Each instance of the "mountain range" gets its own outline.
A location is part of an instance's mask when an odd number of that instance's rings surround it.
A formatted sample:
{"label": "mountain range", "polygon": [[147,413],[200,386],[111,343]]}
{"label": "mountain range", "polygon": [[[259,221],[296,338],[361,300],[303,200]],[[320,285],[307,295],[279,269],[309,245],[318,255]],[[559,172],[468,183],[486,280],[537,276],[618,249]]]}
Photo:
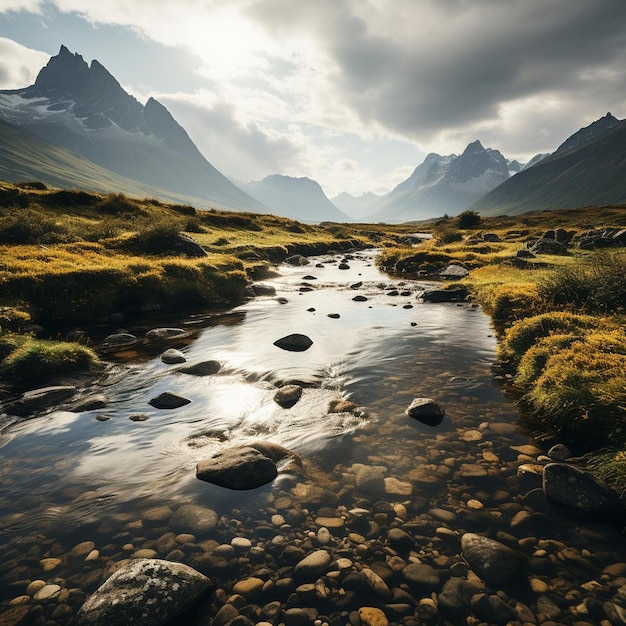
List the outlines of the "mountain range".
{"label": "mountain range", "polygon": [[540,210],[620,203],[626,202],[626,120],[618,120],[608,112],[607,115],[569,137],[557,150],[534,165],[520,172],[492,190],[474,203],[470,208],[484,215],[518,214],[533,210]]}
{"label": "mountain range", "polygon": [[626,123],[609,114],[570,136],[550,155],[540,154],[524,164],[506,159],[499,151],[484,147],[479,140],[470,143],[460,155],[429,154],[407,179],[384,196],[368,193],[357,198],[344,192],[329,200],[318,183],[308,178],[295,178],[276,174],[250,183],[229,180],[202,155],[185,130],[160,102],[150,97],[144,106],[128,93],[96,59],[89,64],[63,46],[40,72],[34,84],[21,89],[0,91],[0,178],[13,183],[36,179],[57,187],[80,187],[90,190],[160,198],[170,202],[190,204],[202,209],[216,208],[277,214],[306,222],[337,221],[403,222],[457,214],[469,208],[484,214],[515,214],[527,211],[626,202]]}
{"label": "mountain range", "polygon": [[184,130],[174,119],[164,106],[151,97],[144,106],[126,92],[112,75],[95,59],[89,66],[79,54],[72,54],[64,45],[39,73],[34,84],[21,89],[0,91],[0,118],[23,131],[27,132],[120,176],[173,194],[197,198],[215,207],[241,210],[269,212],[269,208],[237,187],[206,160]]}
{"label": "mountain range", "polygon": [[239,183],[241,187],[252,196],[258,199],[281,215],[297,219],[303,219],[303,216],[315,216],[316,221],[350,222],[351,218],[328,199],[319,183],[308,178],[297,178],[280,175],[270,175],[260,181],[255,181],[248,183]]}

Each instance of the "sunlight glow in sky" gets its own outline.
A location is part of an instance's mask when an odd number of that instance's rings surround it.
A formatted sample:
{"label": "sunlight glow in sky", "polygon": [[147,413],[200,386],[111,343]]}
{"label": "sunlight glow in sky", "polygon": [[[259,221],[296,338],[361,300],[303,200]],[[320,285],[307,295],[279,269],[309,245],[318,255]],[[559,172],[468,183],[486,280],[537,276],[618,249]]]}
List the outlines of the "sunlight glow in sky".
{"label": "sunlight glow in sky", "polygon": [[171,111],[210,162],[226,175],[242,181],[257,180],[273,173],[314,178],[330,196],[343,191],[384,193],[407,177],[428,152],[461,153],[468,143],[479,138],[485,147],[497,148],[508,158],[526,161],[539,152],[552,152],[569,135],[610,111],[619,118],[626,117],[626,2],[617,0],[312,0],[0,0],[0,88],[19,88],[33,82],[39,70],[63,44],[89,61],[96,58],[141,102],[153,95]]}

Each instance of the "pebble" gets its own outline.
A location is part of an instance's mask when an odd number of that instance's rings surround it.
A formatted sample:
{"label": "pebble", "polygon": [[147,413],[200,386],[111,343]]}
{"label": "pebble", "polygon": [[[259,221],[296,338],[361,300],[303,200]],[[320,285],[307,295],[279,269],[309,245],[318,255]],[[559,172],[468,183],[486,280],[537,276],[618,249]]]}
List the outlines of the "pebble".
{"label": "pebble", "polygon": [[389,622],[385,614],[381,609],[373,607],[361,607],[358,611],[358,616],[362,626],[388,626]]}
{"label": "pebble", "polygon": [[43,601],[48,600],[55,597],[59,595],[61,591],[61,587],[57,584],[46,584],[35,593],[33,597],[35,601]]}

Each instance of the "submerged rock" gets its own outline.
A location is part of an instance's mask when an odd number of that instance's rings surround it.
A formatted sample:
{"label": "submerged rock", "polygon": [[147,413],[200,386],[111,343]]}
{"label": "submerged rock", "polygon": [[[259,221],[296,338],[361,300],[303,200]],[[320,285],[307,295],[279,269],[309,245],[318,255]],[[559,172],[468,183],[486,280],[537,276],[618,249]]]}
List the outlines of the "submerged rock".
{"label": "submerged rock", "polygon": [[201,535],[206,534],[213,530],[217,525],[218,519],[217,513],[213,510],[207,507],[193,504],[184,504],[177,509],[170,519],[169,524],[174,531],[178,533],[191,533],[195,535]]}
{"label": "submerged rock", "polygon": [[497,587],[515,578],[521,573],[524,563],[521,555],[498,541],[473,533],[465,533],[461,539],[461,549],[464,558],[475,573],[488,584]]}
{"label": "submerged rock", "polygon": [[221,364],[217,361],[213,360],[208,360],[180,367],[177,371],[183,373],[196,376],[206,376],[215,374],[219,372],[221,368]]}
{"label": "submerged rock", "polygon": [[280,338],[272,344],[286,351],[296,351],[294,352],[306,351],[314,343],[308,336],[296,333]]}
{"label": "submerged rock", "polygon": [[126,624],[136,626],[159,626],[168,622],[190,607],[198,598],[211,589],[212,583],[206,576],[183,564],[156,559],[136,559],[123,566],[110,577],[91,595],[79,610],[76,620],[77,626],[110,626],[114,624]]}
{"label": "submerged rock", "polygon": [[276,478],[278,472],[276,465],[271,459],[255,448],[247,446],[243,446],[225,450],[208,459],[199,462],[196,467],[196,477],[216,485],[235,490],[244,490],[256,488],[270,482]]}
{"label": "submerged rock", "polygon": [[278,390],[274,396],[274,401],[282,407],[288,409],[295,405],[299,400],[302,395],[303,389],[300,385],[285,385]]}
{"label": "submerged rock", "polygon": [[565,463],[551,463],[545,466],[543,474],[543,489],[546,496],[549,500],[583,514],[603,514],[612,513],[617,510],[619,499],[616,493],[598,480],[590,473]]}
{"label": "submerged rock", "polygon": [[80,412],[100,409],[106,407],[109,401],[107,397],[103,394],[93,394],[87,396],[76,402],[68,409],[72,412]]}
{"label": "submerged rock", "polygon": [[75,386],[67,385],[58,385],[35,389],[24,393],[21,397],[14,401],[5,405],[4,409],[8,414],[20,417],[26,417],[40,412],[50,408],[65,400],[74,394],[77,389]]}
{"label": "submerged rock", "polygon": [[425,424],[432,426],[436,426],[440,424],[445,415],[445,411],[433,400],[429,398],[415,398],[405,411],[407,415]]}

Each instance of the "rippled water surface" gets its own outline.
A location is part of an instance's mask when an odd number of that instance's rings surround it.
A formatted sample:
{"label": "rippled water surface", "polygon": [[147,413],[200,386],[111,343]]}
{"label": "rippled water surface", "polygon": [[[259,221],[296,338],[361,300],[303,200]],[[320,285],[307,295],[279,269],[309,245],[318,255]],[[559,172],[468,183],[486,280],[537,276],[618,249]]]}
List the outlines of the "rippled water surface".
{"label": "rippled water surface", "polygon": [[[418,296],[428,283],[392,280],[375,269],[372,253],[362,253],[349,260],[350,270],[340,270],[338,257],[322,257],[303,267],[282,266],[278,277],[264,282],[276,288],[276,295],[259,297],[226,313],[188,319],[183,322],[192,335],[174,346],[182,350],[189,363],[216,359],[222,366],[218,374],[201,377],[176,372],[176,366],[163,364],[154,348],[116,356],[94,390],[105,393],[111,401],[105,409],[77,414],[61,410],[7,427],[0,438],[0,530],[1,534],[0,608],[21,594],[29,580],[62,580],[62,585],[80,587],[83,574],[97,570],[84,592],[92,592],[112,560],[126,558],[134,548],[156,545],[142,519],[146,511],[194,502],[211,508],[225,520],[240,519],[233,527],[227,521],[216,541],[229,541],[234,534],[254,537],[257,516],[276,514],[280,496],[285,507],[328,514],[331,507],[349,508],[375,502],[381,495],[354,488],[354,474],[365,464],[382,469],[387,481],[386,498],[405,504],[412,515],[447,506],[460,507],[473,499],[493,508],[517,495],[510,492],[516,466],[529,458],[515,447],[530,443],[519,427],[517,408],[493,382],[489,367],[495,356],[495,341],[487,318],[472,304],[423,304]],[[289,448],[302,458],[306,471],[297,484],[267,486],[250,492],[232,492],[195,479],[195,463],[224,448],[261,439]],[[439,427],[424,426],[403,414],[414,397],[431,397],[445,408],[446,417]],[[292,409],[283,409],[272,400],[278,384],[299,380],[305,387],[301,400]],[[101,549],[100,562],[84,565],[64,556],[76,543],[90,539]],[[168,389],[192,401],[176,410],[158,410],[149,405],[150,399]],[[306,352],[287,352],[272,343],[293,332],[310,336],[314,345]],[[360,410],[329,414],[329,401],[340,398],[354,402]],[[63,564],[49,574],[42,571],[42,558],[59,557]],[[146,414],[144,422],[128,419],[135,414]],[[366,296],[367,301],[354,302],[355,295]],[[570,522],[560,520],[567,535]],[[159,532],[168,531],[166,517]]]}

